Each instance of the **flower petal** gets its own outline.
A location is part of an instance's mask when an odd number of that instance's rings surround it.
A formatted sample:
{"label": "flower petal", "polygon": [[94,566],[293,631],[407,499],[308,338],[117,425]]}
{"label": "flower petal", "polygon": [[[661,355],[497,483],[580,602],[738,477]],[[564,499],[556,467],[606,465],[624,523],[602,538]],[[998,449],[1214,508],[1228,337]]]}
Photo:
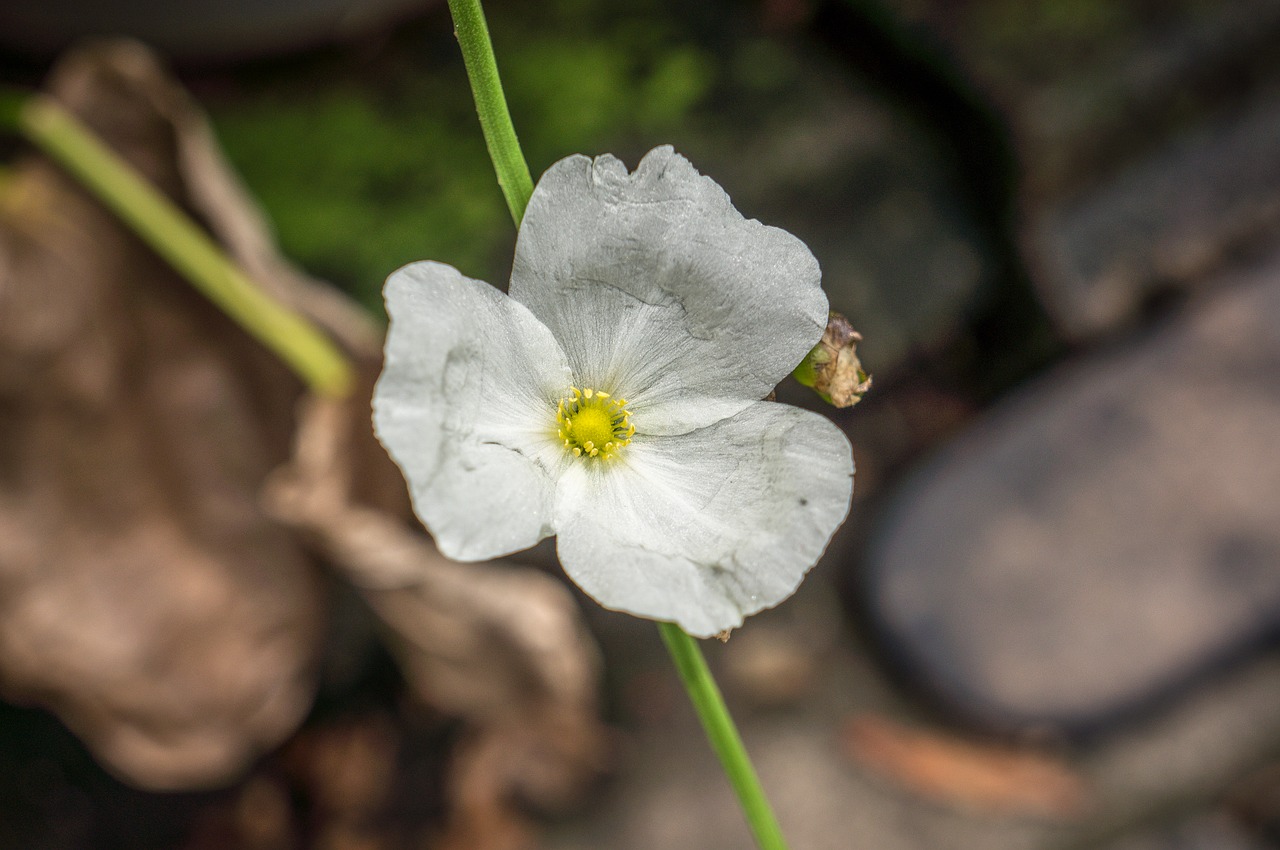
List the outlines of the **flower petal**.
{"label": "flower petal", "polygon": [[554,481],[565,452],[554,440],[555,404],[570,382],[566,359],[550,332],[527,309],[488,284],[463,277],[455,268],[423,261],[393,272],[384,290],[390,320],[384,369],[373,394],[374,422],[377,435],[406,476],[417,515],[431,531],[443,555],[458,560],[482,560],[525,549],[550,534]]}
{"label": "flower petal", "polygon": [[742,217],[719,186],[667,146],[652,150],[631,175],[617,158],[572,156],[551,166],[536,187],[519,231],[510,292],[550,328],[567,354],[577,383],[622,395],[631,401],[637,429],[650,434],[680,434],[734,414],[765,395],[802,360],[823,334],[828,309],[817,262],[802,242],[788,233]]}
{"label": "flower petal", "polygon": [[773,402],[756,402],[738,415],[682,436],[636,438],[617,462],[569,465],[559,482],[555,513],[559,557],[566,572],[582,589],[606,607],[650,618],[677,622],[692,635],[709,636],[740,625],[745,616],[775,605],[793,593],[849,510],[853,465],[849,443],[838,427],[817,414]]}

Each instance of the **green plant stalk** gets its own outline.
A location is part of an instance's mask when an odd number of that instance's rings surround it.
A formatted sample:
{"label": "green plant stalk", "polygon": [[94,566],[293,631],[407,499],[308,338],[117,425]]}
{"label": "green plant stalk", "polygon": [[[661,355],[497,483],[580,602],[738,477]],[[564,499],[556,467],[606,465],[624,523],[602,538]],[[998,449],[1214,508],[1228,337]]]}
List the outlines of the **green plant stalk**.
{"label": "green plant stalk", "polygon": [[658,628],[682,680],[709,740],[740,802],[749,825],[761,850],[786,850],[785,840],[735,725],[696,641],[674,623],[658,622]]}
{"label": "green plant stalk", "polygon": [[455,33],[460,46],[485,140],[499,182],[515,224],[519,227],[533,190],[533,182],[511,120],[480,0],[447,0],[455,26]]}
{"label": "green plant stalk", "polygon": [[[675,624],[660,622],[658,627],[711,744],[741,804],[761,850],[786,850],[785,841],[738,733],[717,686],[694,639]],[[532,180],[507,109],[480,0],[448,0],[490,156],[515,223],[518,229],[533,190]]]}
{"label": "green plant stalk", "polygon": [[17,102],[6,92],[0,118],[7,118],[26,138],[70,172],[176,270],[237,323],[277,355],[317,393],[331,397],[345,397],[354,383],[354,369],[345,354],[315,326],[261,290],[190,217],[96,138],[82,123],[50,98],[36,94]]}

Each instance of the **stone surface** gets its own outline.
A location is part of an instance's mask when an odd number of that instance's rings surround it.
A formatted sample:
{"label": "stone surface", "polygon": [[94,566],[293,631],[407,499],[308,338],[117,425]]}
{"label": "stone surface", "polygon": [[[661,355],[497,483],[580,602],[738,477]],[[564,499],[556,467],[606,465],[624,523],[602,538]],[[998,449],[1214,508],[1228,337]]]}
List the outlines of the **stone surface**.
{"label": "stone surface", "polygon": [[[842,743],[851,718],[875,714],[944,738],[957,734],[922,720],[847,633],[837,633],[832,644],[819,644],[817,671],[805,698],[788,706],[760,705],[730,677],[738,641],[810,640],[813,619],[821,620],[829,591],[815,575],[787,606],[755,617],[723,647],[708,641],[703,648],[718,678],[729,685],[725,693],[791,847],[800,850],[1095,850],[1132,837],[1181,835],[1179,823],[1192,812],[1209,811],[1235,778],[1265,762],[1280,748],[1280,657],[1273,653],[1229,672],[1143,725],[1126,728],[1084,751],[1055,748],[1047,753],[1081,778],[1088,795],[1083,811],[1068,817],[1048,817],[1039,809],[990,811],[972,808],[967,788],[957,785],[954,799],[927,797],[853,757]],[[654,635],[636,631],[625,636],[629,659],[648,658],[648,665],[631,668],[621,685],[630,698],[621,704],[619,774],[589,809],[561,824],[547,845],[553,850],[630,849],[676,846],[715,850],[740,850],[753,845],[736,803]],[[1005,751],[1003,744],[965,736],[966,745]],[[1193,826],[1194,836],[1211,834],[1208,827]],[[1238,837],[1228,823],[1221,834]]]}
{"label": "stone surface", "polygon": [[[991,247],[969,219],[964,183],[954,172],[936,126],[920,119],[807,32],[802,51],[777,40],[758,37],[740,39],[716,58],[724,88],[718,114],[705,111],[675,131],[670,139],[678,150],[721,184],[744,214],[790,231],[803,240],[820,262],[832,309],[845,313],[865,338],[858,351],[870,370],[885,378],[914,352],[942,346],[963,332],[966,318],[997,283]],[[737,7],[725,6],[720,14],[735,26],[753,26]],[[635,154],[623,158],[634,167]]]}
{"label": "stone surface", "polygon": [[1160,147],[1166,139],[1248,99],[1253,89],[1280,71],[1275,47],[1280,39],[1280,3],[1275,0],[1228,0],[1216,3],[1182,0],[1150,5],[1095,2],[1016,3],[1009,0],[979,0],[961,5],[938,0],[892,0],[890,5],[918,46],[936,45],[1005,117],[1019,149],[1026,199],[1062,198],[1103,181],[1121,165]]}
{"label": "stone surface", "polygon": [[1172,827],[1153,831],[1149,833],[1129,836],[1116,842],[1100,846],[1097,850],[1266,850],[1268,845],[1225,817],[1202,815]]}
{"label": "stone surface", "polygon": [[1193,680],[1197,674],[1280,631],[1280,451],[1280,252],[1273,253],[1213,283],[1219,294],[1190,304],[1183,314],[1128,344],[1068,363],[1012,397],[942,451],[901,489],[868,556],[867,588],[877,627],[894,654],[955,709],[995,726],[1032,729],[1047,724],[1080,731],[1109,721]]}
{"label": "stone surface", "polygon": [[1238,112],[1177,136],[1155,153],[1131,165],[1082,197],[1049,207],[1038,220],[1030,236],[1038,262],[1042,296],[1056,321],[1072,336],[1086,336],[1119,326],[1140,313],[1145,300],[1171,288],[1190,290],[1217,280],[1211,273],[1233,252],[1273,233],[1280,220],[1280,88],[1266,90]]}
{"label": "stone surface", "polygon": [[1151,296],[1201,286],[1234,248],[1272,232],[1278,217],[1280,142],[1280,4],[1274,0],[1235,0],[1212,4],[1187,0],[1153,5],[1092,3],[1017,4],[996,0],[957,4],[926,0],[897,0],[893,5],[910,28],[927,32],[926,40],[937,41],[1008,123],[1022,177],[1018,190],[1023,250],[1035,268],[1036,283],[1061,328],[1071,336],[1086,337],[1131,322]]}

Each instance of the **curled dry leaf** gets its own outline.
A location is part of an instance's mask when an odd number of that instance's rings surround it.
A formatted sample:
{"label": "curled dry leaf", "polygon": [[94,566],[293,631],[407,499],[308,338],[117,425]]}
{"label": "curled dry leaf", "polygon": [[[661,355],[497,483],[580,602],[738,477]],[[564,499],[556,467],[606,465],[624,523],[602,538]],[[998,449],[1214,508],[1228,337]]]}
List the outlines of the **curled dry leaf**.
{"label": "curled dry leaf", "polygon": [[[410,681],[424,701],[470,722],[452,771],[453,816],[443,846],[498,848],[522,846],[528,832],[512,803],[513,797],[546,809],[566,806],[602,765],[603,735],[597,717],[598,658],[582,626],[573,598],[562,584],[539,571],[505,564],[460,564],[447,560],[407,520],[407,503],[396,513],[358,500],[356,484],[366,488],[372,473],[394,477],[397,497],[404,501],[404,485],[373,439],[367,414],[373,368],[353,400],[343,402],[314,398],[304,406],[294,463],[275,475],[265,495],[275,515],[302,531],[361,588],[369,604],[388,628],[388,638]],[[371,469],[352,459],[364,457],[374,462]]]}
{"label": "curled dry leaf", "polygon": [[[150,253],[63,173],[33,156],[15,166],[0,208],[0,594],[0,690],[11,700],[41,703],[56,712],[109,767],[135,783],[154,788],[187,788],[225,781],[292,731],[310,705],[325,600],[316,571],[292,535],[261,512],[255,496],[265,477],[289,453],[290,407],[302,389],[289,373]],[[116,46],[72,54],[53,73],[50,92],[171,197],[191,209],[199,193],[181,153],[205,142],[185,136],[168,114],[189,107],[142,49]]]}
{"label": "curled dry leaf", "polygon": [[843,744],[848,755],[859,764],[902,785],[916,793],[948,805],[994,813],[1029,815],[1054,818],[1070,818],[1083,813],[1089,796],[1084,781],[1062,762],[1042,753],[1005,747],[981,745],[930,732],[908,728],[889,719],[872,715],[863,715],[849,719],[843,734]]}
{"label": "curled dry leaf", "polygon": [[216,149],[204,118],[143,47],[117,41],[68,56],[54,75],[51,92],[158,186],[198,218],[262,286],[322,326],[349,352],[367,378],[348,405],[307,401],[295,435],[302,386],[282,365],[167,268],[59,170],[36,156],[16,166],[0,191],[0,692],[9,699],[46,705],[61,716],[107,766],[135,783],[152,788],[187,788],[225,782],[293,731],[310,704],[326,601],[318,560],[349,575],[381,618],[408,676],[427,703],[468,722],[453,757],[451,837],[487,850],[514,846],[528,826],[513,810],[514,797],[548,806],[565,802],[599,763],[601,737],[594,704],[597,660],[566,591],[548,576],[503,565],[456,565],[442,560],[412,521],[403,480],[372,437],[368,409],[381,336],[348,300],[299,273],[278,255],[256,209]]}

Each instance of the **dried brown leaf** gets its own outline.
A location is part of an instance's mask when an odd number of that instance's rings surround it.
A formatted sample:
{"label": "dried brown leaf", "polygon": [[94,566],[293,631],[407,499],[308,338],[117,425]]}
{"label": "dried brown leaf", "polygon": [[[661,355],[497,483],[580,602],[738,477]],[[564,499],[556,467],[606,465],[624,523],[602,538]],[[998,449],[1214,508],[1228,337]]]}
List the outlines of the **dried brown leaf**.
{"label": "dried brown leaf", "polygon": [[[534,569],[505,564],[457,564],[442,557],[410,519],[354,501],[349,488],[368,477],[351,462],[366,453],[350,451],[353,446],[373,442],[367,413],[371,388],[367,382],[357,402],[311,399],[303,410],[295,462],[275,476],[265,496],[277,516],[301,530],[360,587],[372,608],[389,628],[389,639],[411,683],[424,701],[445,712],[467,719],[470,731],[454,762],[454,819],[445,846],[499,848],[526,835],[523,819],[512,805],[513,797],[548,809],[567,805],[601,768],[604,737],[597,718],[598,658],[571,597],[563,584]],[[384,453],[378,453],[378,465],[389,465]]]}
{"label": "dried brown leaf", "polygon": [[848,755],[859,764],[919,794],[945,804],[987,812],[1068,818],[1080,815],[1087,807],[1088,793],[1084,781],[1063,762],[1042,753],[990,745],[982,745],[931,732],[910,728],[886,718],[868,714],[849,719],[843,734],[843,744]]}
{"label": "dried brown leaf", "polygon": [[[403,479],[370,433],[369,399],[380,352],[378,333],[347,300],[296,271],[279,256],[254,205],[220,156],[203,116],[142,47],[115,41],[68,56],[53,79],[53,93],[141,171],[200,220],[265,288],[327,329],[355,360],[364,381],[348,403],[304,400],[302,388],[283,366],[161,263],[61,172],[38,157],[19,164],[0,191],[0,687],[6,696],[52,707],[116,772],[149,787],[190,787],[224,781],[293,730],[309,703],[325,597],[315,564],[317,554],[361,588],[422,701],[466,721],[467,731],[452,760],[451,807],[443,845],[493,850],[523,846],[534,834],[514,800],[552,807],[565,804],[600,767],[603,738],[595,704],[599,662],[568,591],[548,575],[508,565],[457,565],[442,559],[412,518]],[[281,829],[276,813],[264,819],[263,834]]]}
{"label": "dried brown leaf", "polygon": [[[293,536],[261,511],[256,495],[267,474],[288,456],[292,407],[302,387],[278,362],[172,272],[59,169],[35,156],[14,165],[0,221],[0,687],[8,699],[44,704],[59,714],[112,770],[152,788],[186,788],[225,781],[293,730],[309,706],[325,600],[317,572]],[[228,172],[195,179],[184,162],[209,142],[179,129],[166,112],[184,98],[143,48],[118,43],[71,54],[54,70],[49,91],[173,199],[188,207]],[[202,210],[227,230],[244,209],[227,204]],[[205,162],[217,161],[216,150],[204,149]]]}

